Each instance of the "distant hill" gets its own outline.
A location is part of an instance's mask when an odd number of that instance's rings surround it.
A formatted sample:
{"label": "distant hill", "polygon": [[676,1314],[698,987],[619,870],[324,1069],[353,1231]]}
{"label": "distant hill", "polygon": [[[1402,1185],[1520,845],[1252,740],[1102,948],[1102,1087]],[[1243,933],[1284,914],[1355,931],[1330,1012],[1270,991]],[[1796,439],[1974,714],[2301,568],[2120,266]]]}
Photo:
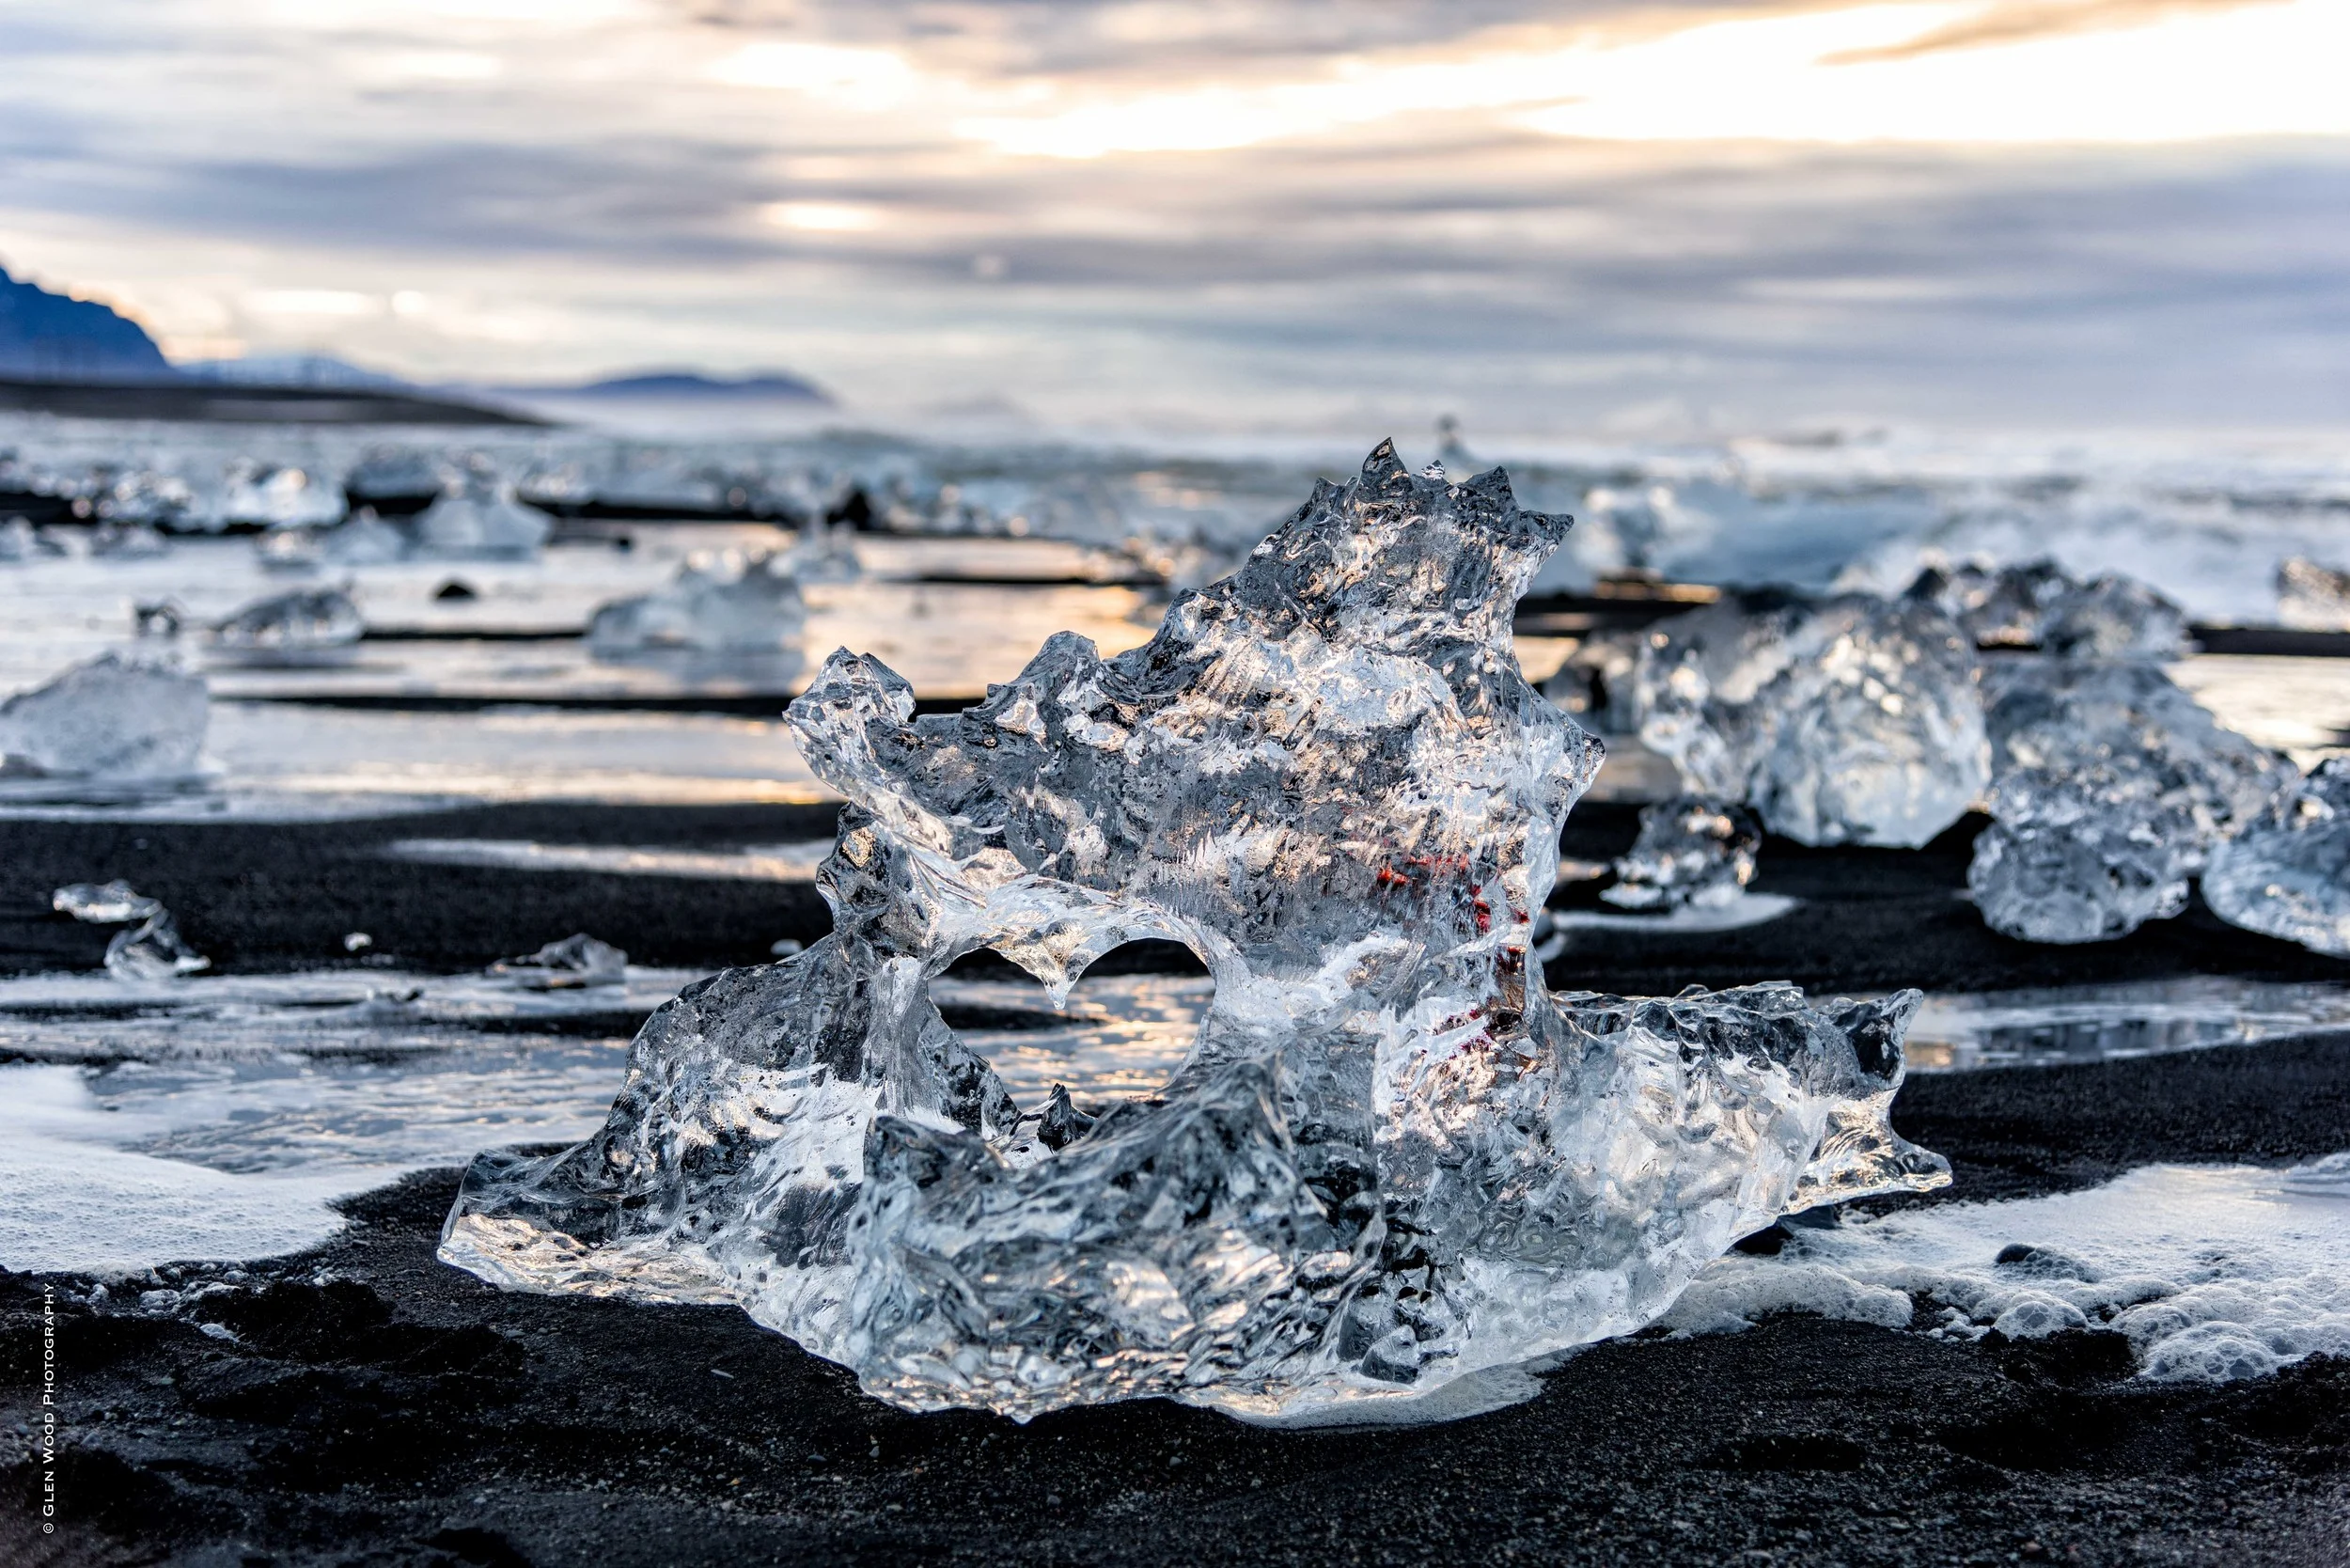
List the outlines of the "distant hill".
{"label": "distant hill", "polygon": [[835,401],[828,393],[806,379],[784,372],[767,372],[737,377],[714,377],[694,372],[648,372],[571,385],[542,385],[508,388],[517,394],[606,400],[664,400],[799,402],[828,405]]}
{"label": "distant hill", "polygon": [[179,366],[180,372],[198,381],[228,384],[342,389],[408,390],[413,384],[397,376],[363,367],[328,355],[313,353],[256,354],[241,358],[191,361]]}
{"label": "distant hill", "polygon": [[0,269],[0,375],[38,381],[166,381],[177,374],[145,329],[103,305],[49,291],[34,284],[16,280]]}

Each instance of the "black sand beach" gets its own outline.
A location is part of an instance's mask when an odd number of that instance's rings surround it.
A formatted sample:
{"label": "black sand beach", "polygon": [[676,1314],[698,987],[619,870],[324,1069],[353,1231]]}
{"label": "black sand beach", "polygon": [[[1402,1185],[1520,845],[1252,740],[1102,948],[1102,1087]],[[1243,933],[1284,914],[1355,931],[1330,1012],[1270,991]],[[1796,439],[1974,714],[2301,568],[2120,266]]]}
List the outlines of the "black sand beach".
{"label": "black sand beach", "polygon": [[[1968,1344],[1795,1316],[1734,1338],[1620,1341],[1571,1359],[1533,1403],[1456,1424],[1395,1431],[1272,1433],[1156,1402],[1013,1423],[979,1416],[908,1417],[859,1396],[848,1376],[727,1309],[665,1309],[503,1294],[431,1258],[455,1176],[441,1170],[350,1203],[351,1229],[317,1252],[252,1267],[172,1270],[145,1288],[229,1281],[188,1317],[141,1315],[135,1283],[89,1307],[76,1278],[0,1277],[0,1559],[16,1563],[1381,1562],[2169,1563],[2336,1565],[2350,1561],[2350,1365],[2320,1357],[2262,1381],[2214,1388],[2137,1383],[2118,1335]],[[437,867],[381,859],[382,843],[420,834],[715,848],[824,836],[830,814],[791,808],[685,810],[501,808],[400,820],[307,825],[8,823],[0,827],[0,963],[16,971],[94,964],[104,933],[55,919],[40,905],[58,882],[125,876],[171,905],[193,940],[227,968],[270,969],[341,961],[341,933],[362,928],[405,966],[460,968],[586,929],[652,963],[760,962],[775,938],[823,930],[822,904],[804,886]],[[1552,984],[1648,994],[1784,977],[1823,992],[1918,984],[1950,990],[2198,973],[2340,980],[2345,966],[2228,929],[2199,911],[2097,949],[2037,949],[1992,936],[1960,898],[1969,823],[1919,854],[1764,848],[1762,887],[1806,901],[1785,918],[1742,931],[1673,936],[1576,931]],[[1896,1110],[1904,1133],[1952,1158],[1958,1184],[1934,1200],[2023,1197],[2089,1185],[2149,1160],[2284,1164],[2350,1147],[2350,1038],[2311,1037],[2155,1058],[1913,1078]],[[56,1310],[59,1528],[40,1534],[39,1351],[44,1297]],[[1602,859],[1630,839],[1632,813],[1594,805],[1576,812],[1565,853]]]}

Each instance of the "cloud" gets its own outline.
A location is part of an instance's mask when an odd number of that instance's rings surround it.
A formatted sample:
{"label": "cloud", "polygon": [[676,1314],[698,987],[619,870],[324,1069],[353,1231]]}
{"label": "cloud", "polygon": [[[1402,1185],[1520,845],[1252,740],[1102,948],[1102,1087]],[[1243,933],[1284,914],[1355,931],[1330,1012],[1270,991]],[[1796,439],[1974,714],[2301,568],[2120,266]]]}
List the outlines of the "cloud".
{"label": "cloud", "polygon": [[[2350,418],[2350,136],[2184,141],[2132,147],[1644,140],[1576,122],[1543,63],[1579,49],[1613,54],[1582,102],[1653,103],[1698,92],[1657,48],[1714,27],[1805,24],[1850,41],[1850,7],[1383,2],[1375,5],[807,0],[787,7],[649,4],[509,14],[486,0],[424,14],[390,0],[274,9],[253,0],[90,0],[38,38],[39,63],[0,108],[1,238],[19,263],[122,297],[172,333],[334,350],[419,373],[523,379],[658,362],[796,366],[873,406],[1004,393],[1058,417],[1153,410],[1256,429],[1463,413],[1482,428],[1566,430],[1643,401],[1766,422],[1823,408],[1982,419]],[[1315,113],[1309,123],[1187,152],[1155,143],[1087,160],[1026,156],[966,133],[979,118],[1034,127],[1086,109],[1174,101],[1176,131],[1222,92]],[[1888,48],[1949,32],[1950,7],[1886,10],[1872,24]],[[1976,70],[1997,51],[1951,48],[1818,74]],[[2120,24],[2029,49],[2106,50]],[[1775,81],[1732,49],[1726,91]],[[2209,5],[2150,28],[2235,24]],[[1653,89],[1623,64],[1657,60]]]}
{"label": "cloud", "polygon": [[2253,5],[2278,4],[2281,0],[1997,0],[1975,13],[1895,44],[1848,51],[1826,56],[1824,64],[1849,65],[1913,58],[1932,54],[2149,25],[2186,15],[2237,9]]}

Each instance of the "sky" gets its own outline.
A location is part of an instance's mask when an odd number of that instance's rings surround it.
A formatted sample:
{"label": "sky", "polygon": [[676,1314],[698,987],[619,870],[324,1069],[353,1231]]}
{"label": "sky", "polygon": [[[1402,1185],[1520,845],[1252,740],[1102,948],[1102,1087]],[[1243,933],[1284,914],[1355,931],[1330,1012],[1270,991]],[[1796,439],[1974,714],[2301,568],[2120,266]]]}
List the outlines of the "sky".
{"label": "sky", "polygon": [[1351,430],[1457,413],[1472,431],[1683,434],[1877,419],[1998,428],[2350,426],[2350,0],[0,0],[0,51],[15,69],[0,116],[0,265],[134,314],[180,359],[315,350],[426,379],[521,384],[658,367],[805,372],[857,409],[914,417],[1003,408],[1051,425],[1233,432]]}

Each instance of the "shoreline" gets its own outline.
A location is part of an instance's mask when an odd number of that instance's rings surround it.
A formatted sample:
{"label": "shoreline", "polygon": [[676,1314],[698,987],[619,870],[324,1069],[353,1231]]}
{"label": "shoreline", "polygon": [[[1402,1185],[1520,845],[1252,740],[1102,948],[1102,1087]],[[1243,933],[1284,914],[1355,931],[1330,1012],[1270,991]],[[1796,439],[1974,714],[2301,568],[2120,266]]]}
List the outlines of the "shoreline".
{"label": "shoreline", "polygon": [[[668,1308],[501,1293],[431,1258],[457,1173],[439,1169],[343,1203],[351,1228],[318,1250],[242,1269],[165,1270],[150,1289],[228,1283],[180,1316],[146,1315],[127,1287],[92,1309],[73,1277],[0,1276],[0,1433],[9,1434],[0,1539],[16,1561],[551,1563],[1330,1561],[1998,1562],[2336,1564],[2350,1524],[2350,1361],[2313,1357],[2268,1378],[2216,1387],[2133,1379],[2125,1341],[2103,1331],[1966,1343],[1820,1318],[1785,1316],[1732,1337],[1615,1340],[1570,1357],[1532,1402],[1440,1427],[1266,1431],[1158,1401],[1060,1413],[1025,1426],[978,1414],[906,1415],[856,1393],[850,1376],[727,1307]],[[1962,1178],[1942,1201],[2070,1190],[2142,1159],[2276,1163],[2350,1144],[2350,1041],[2304,1039],[2088,1067],[1994,1069],[1912,1082],[1896,1121],[1951,1157]],[[64,1533],[31,1535],[38,1322],[42,1287],[57,1288]]]}

